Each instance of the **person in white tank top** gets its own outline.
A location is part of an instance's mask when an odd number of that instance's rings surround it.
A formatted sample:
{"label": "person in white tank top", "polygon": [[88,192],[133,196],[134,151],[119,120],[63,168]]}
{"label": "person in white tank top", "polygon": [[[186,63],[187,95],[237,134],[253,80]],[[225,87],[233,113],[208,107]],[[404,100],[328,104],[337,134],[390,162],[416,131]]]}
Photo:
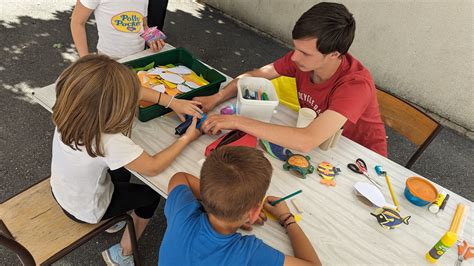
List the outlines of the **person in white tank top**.
{"label": "person in white tank top", "polygon": [[[201,111],[198,106],[198,102],[175,99],[167,95],[151,90],[142,89],[135,73],[127,67],[104,55],[86,55],[66,69],[60,76],[56,84],[56,102],[53,108],[53,121],[56,127],[53,140],[51,172],[51,184],[53,195],[68,217],[78,222],[95,223],[131,211],[137,237],[140,237],[158,205],[160,197],[155,191],[146,185],[129,183],[131,174],[127,169],[137,172],[146,176],[155,176],[168,167],[171,163],[185,148],[188,144],[200,136],[200,131],[196,129],[196,118],[201,118]],[[154,155],[150,155],[128,137],[131,131],[138,103],[141,99],[169,106],[180,116],[187,114],[195,117],[192,124],[183,136],[179,138],[167,148]],[[105,261],[110,264],[128,265],[133,264],[130,239],[126,229],[120,243],[103,252]]]}

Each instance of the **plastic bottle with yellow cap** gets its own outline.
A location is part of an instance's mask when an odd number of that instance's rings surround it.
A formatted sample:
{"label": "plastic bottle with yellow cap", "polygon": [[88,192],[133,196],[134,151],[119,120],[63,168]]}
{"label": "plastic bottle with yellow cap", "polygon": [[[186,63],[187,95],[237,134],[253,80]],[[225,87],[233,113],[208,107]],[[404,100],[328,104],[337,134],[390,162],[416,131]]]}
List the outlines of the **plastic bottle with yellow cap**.
{"label": "plastic bottle with yellow cap", "polygon": [[435,244],[433,248],[428,251],[425,256],[428,261],[432,263],[436,263],[437,260],[452,246],[456,243],[457,239],[457,234],[453,232],[449,231],[448,232],[444,234],[442,238]]}

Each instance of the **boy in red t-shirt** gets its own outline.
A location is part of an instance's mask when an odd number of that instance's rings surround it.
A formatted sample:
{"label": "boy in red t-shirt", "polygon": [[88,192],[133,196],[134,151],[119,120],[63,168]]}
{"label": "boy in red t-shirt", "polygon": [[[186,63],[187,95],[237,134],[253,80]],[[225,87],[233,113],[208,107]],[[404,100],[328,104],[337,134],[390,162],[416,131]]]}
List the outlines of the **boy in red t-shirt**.
{"label": "boy in red t-shirt", "polygon": [[296,128],[265,123],[241,116],[230,116],[212,115],[208,117],[201,127],[204,132],[216,133],[223,129],[238,129],[258,137],[291,149],[307,152],[318,146],[337,132],[340,128],[344,128],[343,135],[356,142],[386,157],[387,151],[385,130],[378,108],[375,85],[369,72],[364,66],[347,52],[353,41],[355,32],[355,19],[343,4],[321,2],[315,5],[302,15],[296,23],[292,33],[295,49],[273,63],[243,74],[236,78],[218,93],[207,97],[198,97],[193,100],[201,102],[205,112],[213,109],[218,104],[237,95],[237,80],[242,77],[252,76],[272,79],[282,76],[296,77],[298,97],[300,106],[314,109],[318,116],[307,128]]}

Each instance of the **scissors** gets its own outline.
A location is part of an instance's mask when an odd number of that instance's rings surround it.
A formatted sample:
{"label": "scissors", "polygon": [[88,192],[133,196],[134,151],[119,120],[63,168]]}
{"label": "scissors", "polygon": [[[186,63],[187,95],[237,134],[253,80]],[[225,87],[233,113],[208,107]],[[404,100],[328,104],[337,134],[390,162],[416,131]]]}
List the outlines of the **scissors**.
{"label": "scissors", "polygon": [[367,179],[375,185],[380,188],[383,186],[375,180],[370,177],[367,170],[367,166],[365,162],[365,161],[360,158],[359,158],[355,161],[355,165],[354,163],[350,163],[346,166],[355,173],[362,174],[367,177]]}
{"label": "scissors", "polygon": [[458,243],[458,258],[455,265],[461,265],[464,260],[467,260],[473,257],[474,257],[474,246],[468,244],[466,240],[463,240],[462,243]]}

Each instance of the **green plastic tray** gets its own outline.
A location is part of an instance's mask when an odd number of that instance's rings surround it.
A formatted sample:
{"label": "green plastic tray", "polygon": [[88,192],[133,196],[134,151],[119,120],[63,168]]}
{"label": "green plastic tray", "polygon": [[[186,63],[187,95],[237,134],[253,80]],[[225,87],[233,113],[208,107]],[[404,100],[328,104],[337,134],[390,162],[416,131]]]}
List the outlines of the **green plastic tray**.
{"label": "green plastic tray", "polygon": [[[176,65],[183,65],[191,69],[198,75],[202,75],[209,83],[209,84],[190,91],[189,92],[177,95],[176,98],[190,100],[194,97],[199,96],[206,96],[218,93],[221,83],[227,79],[215,70],[207,67],[192,56],[188,51],[183,48],[178,48],[172,50],[126,62],[122,63],[127,66],[133,68],[146,66],[152,62],[155,62],[155,66],[171,64]],[[172,111],[172,109],[157,105],[147,106],[149,107],[139,108],[139,120],[145,122],[157,117],[161,116]]]}

